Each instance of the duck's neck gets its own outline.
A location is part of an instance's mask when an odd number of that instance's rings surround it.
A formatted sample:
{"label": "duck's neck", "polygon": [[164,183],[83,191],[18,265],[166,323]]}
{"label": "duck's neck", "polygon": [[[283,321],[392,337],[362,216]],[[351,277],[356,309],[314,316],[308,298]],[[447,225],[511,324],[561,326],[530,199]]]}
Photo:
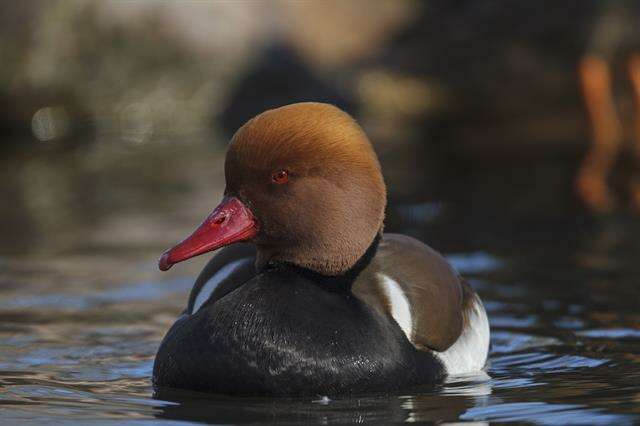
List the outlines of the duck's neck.
{"label": "duck's neck", "polygon": [[290,262],[282,261],[273,261],[269,262],[263,266],[262,270],[274,270],[281,269],[294,270],[298,273],[321,285],[325,289],[329,291],[342,292],[349,292],[353,283],[358,276],[371,262],[377,251],[381,239],[382,231],[375,236],[373,241],[366,251],[351,268],[342,274],[333,276],[325,275],[311,269],[296,265]]}

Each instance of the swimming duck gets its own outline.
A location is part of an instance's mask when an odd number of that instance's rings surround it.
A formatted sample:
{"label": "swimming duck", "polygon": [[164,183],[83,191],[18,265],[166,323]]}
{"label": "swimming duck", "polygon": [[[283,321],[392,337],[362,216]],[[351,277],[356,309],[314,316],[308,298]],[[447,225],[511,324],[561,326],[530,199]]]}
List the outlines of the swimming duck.
{"label": "swimming duck", "polygon": [[485,310],[477,295],[440,254],[414,238],[382,232],[387,192],[377,157],[363,129],[346,113],[332,105],[317,103],[298,103],[266,111],[247,122],[234,135],[228,149],[225,164],[226,187],[223,200],[190,236],[163,254],[158,262],[161,270],[192,257],[225,247],[208,263],[195,282],[186,308],[162,341],[154,363],[153,380],[156,389],[175,388],[233,395],[328,395],[396,391],[407,387],[437,382],[447,375],[481,370],[485,364],[489,346],[489,327]]}

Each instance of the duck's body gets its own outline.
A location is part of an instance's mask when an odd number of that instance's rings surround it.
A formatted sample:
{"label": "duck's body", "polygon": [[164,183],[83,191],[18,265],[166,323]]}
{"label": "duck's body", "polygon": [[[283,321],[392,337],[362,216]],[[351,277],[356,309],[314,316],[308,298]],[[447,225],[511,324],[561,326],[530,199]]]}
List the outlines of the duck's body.
{"label": "duck's body", "polygon": [[[436,381],[447,375],[479,370],[485,365],[489,343],[489,328],[484,308],[472,289],[464,283],[443,257],[424,244],[410,237],[379,232],[381,220],[378,207],[367,204],[373,223],[372,232],[355,222],[351,228],[358,230],[350,237],[348,229],[337,237],[341,247],[331,248],[332,241],[321,235],[311,242],[291,237],[309,227],[318,229],[319,224],[292,217],[291,235],[282,233],[275,224],[282,221],[256,202],[260,196],[231,188],[246,200],[225,201],[190,238],[162,256],[161,268],[166,269],[176,262],[233,241],[252,240],[257,244],[237,244],[224,249],[210,261],[196,281],[186,310],[172,327],[161,344],[154,367],[155,388],[169,387],[230,394],[302,395],[357,393],[376,391],[391,391]],[[335,230],[343,215],[330,216],[341,209],[342,204],[323,212],[316,222],[332,219],[323,227]],[[275,198],[285,203],[276,212],[288,212],[285,198]],[[296,195],[295,187],[288,187],[287,198]],[[355,195],[366,203],[366,190]],[[294,244],[301,247],[294,253],[286,246]],[[311,104],[314,108],[336,108]],[[254,220],[252,210],[262,216]],[[328,197],[327,207],[336,201]],[[344,204],[345,196],[335,196]],[[373,189],[374,199],[380,191]]]}
{"label": "duck's body", "polygon": [[[259,273],[255,267],[255,247],[241,244],[224,249],[210,261],[196,281],[191,293],[187,309],[169,331],[159,350],[154,368],[154,386],[159,387],[183,388],[218,393],[284,395],[359,393],[373,391],[391,391],[436,381],[447,375],[478,371],[485,365],[489,342],[489,328],[484,309],[472,289],[462,282],[443,258],[415,239],[395,234],[385,234],[381,240],[362,260],[361,271],[351,271],[343,277],[328,277],[288,264],[269,265]],[[412,271],[401,266],[416,259],[421,258],[418,269]]]}
{"label": "duck's body", "polygon": [[326,280],[296,266],[281,264],[270,266],[222,298],[207,302],[191,315],[186,314],[175,323],[162,345],[155,368],[155,385],[230,394],[264,394],[273,395],[336,394],[356,392],[395,390],[411,385],[431,382],[443,375],[442,366],[432,355],[415,349],[398,326],[351,293],[347,280]]}

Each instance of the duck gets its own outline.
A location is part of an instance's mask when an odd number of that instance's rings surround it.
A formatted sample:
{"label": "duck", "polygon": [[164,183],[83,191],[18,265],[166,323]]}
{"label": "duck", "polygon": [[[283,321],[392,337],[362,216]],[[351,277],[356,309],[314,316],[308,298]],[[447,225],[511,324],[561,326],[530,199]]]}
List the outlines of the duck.
{"label": "duck", "polygon": [[185,309],[161,341],[153,366],[153,389],[178,389],[228,395],[298,396],[365,394],[375,392],[398,392],[412,387],[437,384],[449,376],[478,372],[486,366],[490,334],[486,311],[478,295],[440,253],[410,236],[383,232],[387,193],[379,160],[364,130],[348,113],[328,103],[302,102],[268,110],[247,121],[232,137],[226,154],[224,170],[226,185],[222,201],[191,235],[161,255],[158,268],[164,272],[177,263],[217,250],[195,281]]}

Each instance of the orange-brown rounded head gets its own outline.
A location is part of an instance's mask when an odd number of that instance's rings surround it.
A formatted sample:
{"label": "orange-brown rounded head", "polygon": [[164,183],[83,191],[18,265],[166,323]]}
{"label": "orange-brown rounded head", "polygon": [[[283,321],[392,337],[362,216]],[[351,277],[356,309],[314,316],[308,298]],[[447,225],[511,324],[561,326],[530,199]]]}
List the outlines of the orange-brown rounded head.
{"label": "orange-brown rounded head", "polygon": [[167,269],[174,263],[233,242],[251,240],[258,247],[258,266],[274,261],[284,261],[308,268],[324,275],[338,275],[350,269],[366,251],[382,228],[386,203],[386,190],[377,156],[362,129],[348,114],[331,105],[319,103],[298,103],[266,111],[250,120],[237,131],[230,144],[225,163],[226,188],[224,201],[190,237],[163,255],[160,262],[161,269]]}

